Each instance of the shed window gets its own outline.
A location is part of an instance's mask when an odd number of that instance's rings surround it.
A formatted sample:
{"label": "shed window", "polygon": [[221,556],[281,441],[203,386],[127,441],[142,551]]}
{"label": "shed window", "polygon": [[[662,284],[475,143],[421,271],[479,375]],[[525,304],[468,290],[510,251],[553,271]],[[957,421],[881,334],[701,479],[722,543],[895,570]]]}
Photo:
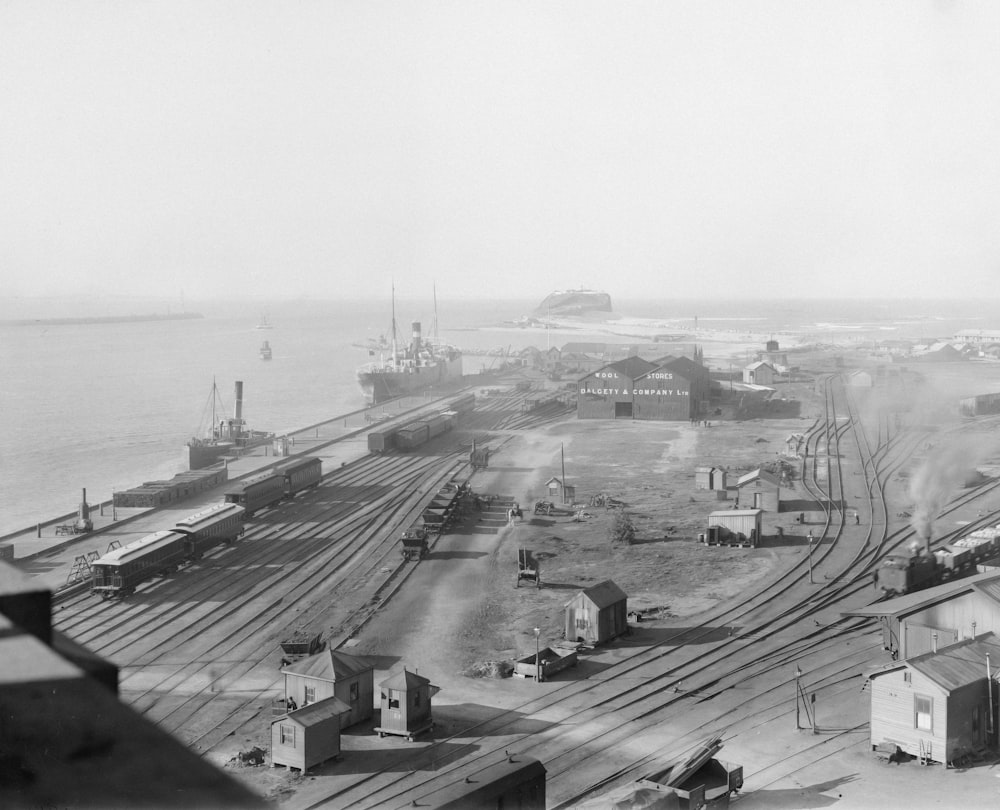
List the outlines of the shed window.
{"label": "shed window", "polygon": [[399,697],[397,692],[393,690],[390,690],[389,695],[388,705],[390,709],[398,709],[400,705]]}
{"label": "shed window", "polygon": [[350,690],[349,694],[351,703],[359,701],[359,684],[356,680],[350,684]]}
{"label": "shed window", "polygon": [[932,731],[932,720],[933,698],[919,695],[914,695],[915,728],[919,730]]}
{"label": "shed window", "polygon": [[413,703],[414,707],[419,707],[420,705],[420,693],[416,692],[413,697],[414,697]]}
{"label": "shed window", "polygon": [[315,686],[304,686],[304,703],[311,703],[316,701],[315,693]]}
{"label": "shed window", "polygon": [[280,724],[280,741],[282,745],[288,745],[295,746],[295,727],[292,725]]}

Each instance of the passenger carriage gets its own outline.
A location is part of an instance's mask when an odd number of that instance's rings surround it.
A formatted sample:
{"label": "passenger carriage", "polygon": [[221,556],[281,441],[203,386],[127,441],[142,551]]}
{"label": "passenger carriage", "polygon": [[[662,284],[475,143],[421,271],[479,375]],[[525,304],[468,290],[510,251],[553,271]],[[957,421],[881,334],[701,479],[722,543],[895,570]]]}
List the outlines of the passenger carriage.
{"label": "passenger carriage", "polygon": [[233,503],[221,503],[212,506],[180,520],[176,523],[174,530],[187,535],[187,556],[191,559],[199,559],[207,551],[219,544],[230,543],[243,534],[245,509]]}
{"label": "passenger carriage", "polygon": [[102,598],[122,597],[133,593],[138,585],[183,563],[187,555],[188,534],[176,531],[161,531],[146,536],[125,546],[112,550],[92,563],[92,592],[101,594]]}
{"label": "passenger carriage", "polygon": [[290,497],[307,488],[318,485],[322,480],[322,460],[315,457],[305,457],[291,460],[278,465],[278,472],[284,477],[285,495]]}
{"label": "passenger carriage", "polygon": [[285,477],[279,471],[270,471],[251,476],[238,482],[225,492],[225,502],[242,506],[246,511],[246,517],[250,519],[256,510],[273,505],[285,497]]}

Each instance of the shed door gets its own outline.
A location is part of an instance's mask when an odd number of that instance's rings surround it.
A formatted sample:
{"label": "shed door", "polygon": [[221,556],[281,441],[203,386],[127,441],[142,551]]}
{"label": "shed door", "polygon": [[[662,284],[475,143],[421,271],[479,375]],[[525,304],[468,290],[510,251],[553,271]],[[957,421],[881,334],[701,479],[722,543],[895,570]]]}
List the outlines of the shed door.
{"label": "shed door", "polygon": [[615,402],[615,418],[633,418],[633,402]]}

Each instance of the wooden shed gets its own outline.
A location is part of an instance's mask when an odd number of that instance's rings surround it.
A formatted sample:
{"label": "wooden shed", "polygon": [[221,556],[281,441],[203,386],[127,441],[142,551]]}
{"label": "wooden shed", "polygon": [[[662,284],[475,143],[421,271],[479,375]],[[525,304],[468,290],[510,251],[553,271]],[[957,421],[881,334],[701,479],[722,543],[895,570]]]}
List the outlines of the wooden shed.
{"label": "wooden shed", "polygon": [[431,701],[432,695],[438,691],[428,679],[408,671],[404,668],[402,672],[380,683],[381,722],[374,730],[381,738],[388,734],[404,736],[412,741],[415,736],[433,728]]}
{"label": "wooden shed", "polygon": [[[756,509],[730,509],[711,512],[708,519],[708,531],[706,541],[711,545],[717,544],[730,545],[746,544],[752,546],[758,545],[762,534],[762,510]],[[716,527],[726,531],[711,531]],[[731,533],[732,539],[728,538]]]}
{"label": "wooden shed", "polygon": [[[888,666],[868,675],[871,694],[871,746],[894,745],[911,756],[948,765],[960,757],[981,750],[991,743],[987,730],[996,728],[997,685],[995,677],[988,681],[986,655],[994,662],[1000,660],[1000,639],[991,633]],[[991,690],[994,718],[989,717],[991,702]]]}
{"label": "wooden shed", "polygon": [[340,717],[350,712],[350,708],[339,699],[330,697],[291,712],[271,722],[271,767],[280,765],[305,771],[340,754]]}
{"label": "wooden shed", "polygon": [[759,468],[737,478],[738,499],[740,504],[748,508],[755,508],[771,512],[780,512],[780,479],[773,474]]}
{"label": "wooden shed", "polygon": [[281,669],[285,679],[285,701],[292,699],[297,706],[303,707],[330,697],[337,697],[350,709],[341,719],[341,728],[345,728],[372,717],[374,712],[374,663],[367,658],[349,655],[335,650],[325,650]]}
{"label": "wooden shed", "polygon": [[773,384],[777,375],[776,371],[769,363],[762,361],[758,361],[746,366],[743,370],[743,382],[745,383],[768,386]]}
{"label": "wooden shed", "polygon": [[695,468],[695,485],[697,489],[704,489],[709,490],[713,488],[713,475],[715,471],[715,467],[703,466]]}
{"label": "wooden shed", "polygon": [[580,641],[591,644],[601,644],[627,632],[627,595],[612,580],[606,580],[578,592],[565,606],[565,639],[572,641]]}

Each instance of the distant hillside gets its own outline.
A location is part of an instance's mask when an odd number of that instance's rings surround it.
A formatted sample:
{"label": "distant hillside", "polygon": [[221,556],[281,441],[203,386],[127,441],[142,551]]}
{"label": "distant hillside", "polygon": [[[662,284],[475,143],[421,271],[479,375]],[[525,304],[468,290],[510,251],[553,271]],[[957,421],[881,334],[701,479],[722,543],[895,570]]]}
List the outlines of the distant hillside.
{"label": "distant hillside", "polygon": [[99,324],[179,320],[200,319],[204,317],[201,313],[191,312],[182,312],[184,313],[113,316],[76,317],[20,319],[0,320],[0,325],[10,326],[39,325],[60,325]]}

